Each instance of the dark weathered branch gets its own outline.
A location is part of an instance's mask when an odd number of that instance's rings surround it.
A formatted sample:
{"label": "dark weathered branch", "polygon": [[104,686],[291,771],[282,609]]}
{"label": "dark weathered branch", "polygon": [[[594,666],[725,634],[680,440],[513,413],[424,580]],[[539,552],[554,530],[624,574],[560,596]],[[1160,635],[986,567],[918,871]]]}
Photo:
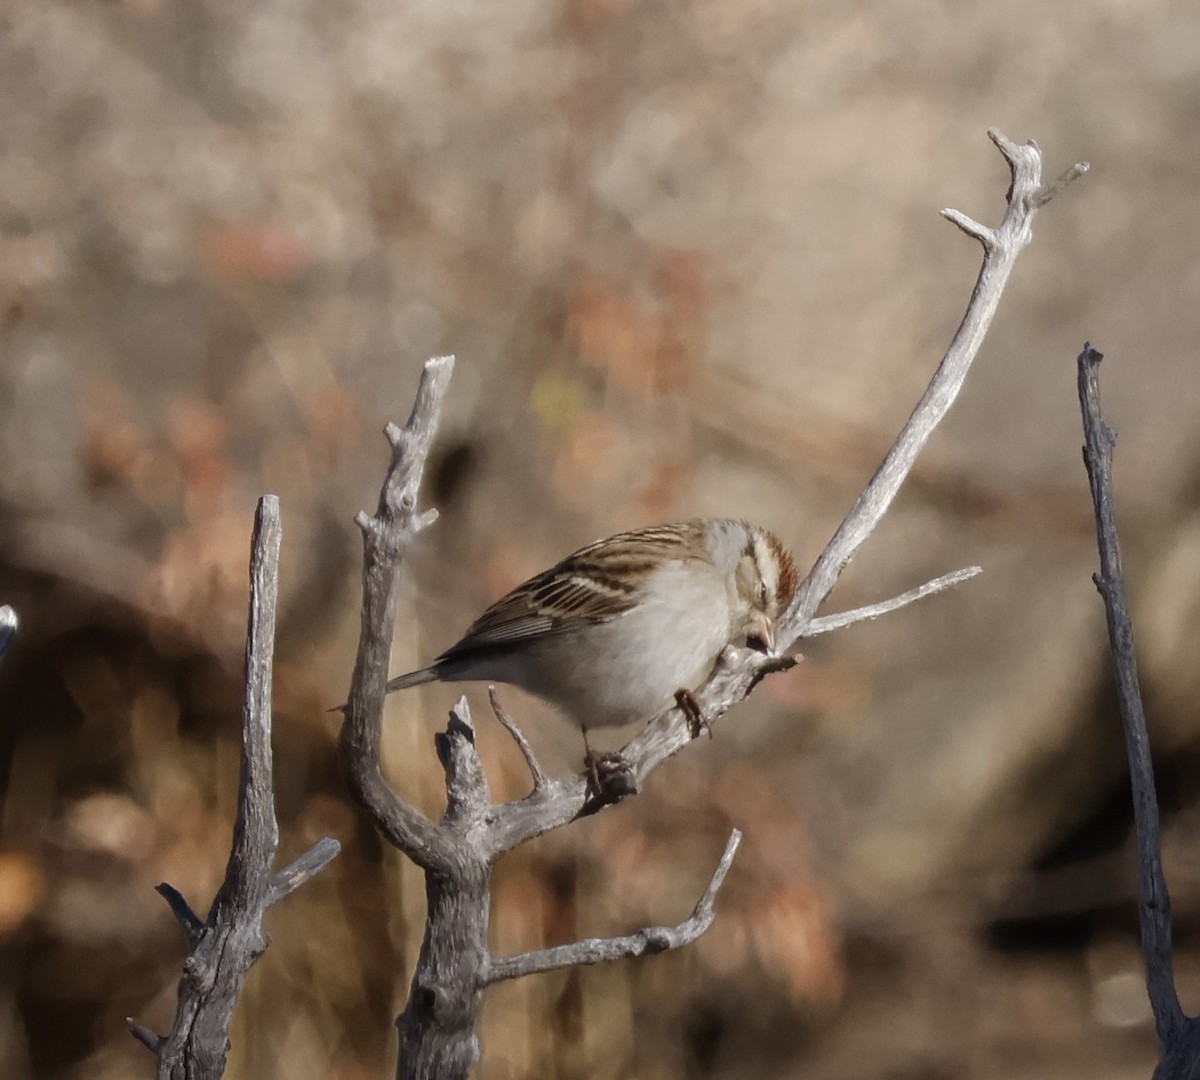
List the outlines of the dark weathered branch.
{"label": "dark weathered branch", "polygon": [[688,919],[674,927],[649,927],[627,936],[608,938],[595,938],[506,958],[493,958],[483,981],[489,984],[508,979],[578,965],[585,965],[676,949],[692,943],[709,928],[714,918],[715,898],[731,866],[742,836],[739,830],[733,829],[721,859],[706,889]]}
{"label": "dark weathered branch", "polygon": [[184,896],[173,886],[163,881],[155,889],[164,899],[183,928],[193,948],[203,937],[206,927],[204,922],[192,909]]}
{"label": "dark weathered branch", "polygon": [[282,870],[271,875],[268,906],[271,906],[303,885],[335,858],[340,850],[340,842],[325,836]]}
{"label": "dark weathered branch", "polygon": [[271,685],[281,532],[277,497],[265,495],[258,503],[252,548],[250,612],[247,638],[242,760],[237,819],[225,879],[204,923],[177,890],[165,883],[157,887],[188,934],[192,949],[179,984],[177,1012],[171,1032],[162,1038],[129,1018],[130,1033],[157,1055],[159,1080],[215,1080],[222,1075],[229,1046],[229,1023],[247,971],[268,944],[261,924],[267,907],[334,858],[340,845],[326,837],[279,875],[270,873],[279,838],[272,789],[271,718]]}
{"label": "dark weathered branch", "polygon": [[1147,986],[1159,1040],[1164,1053],[1176,1042],[1186,1022],[1174,984],[1171,907],[1162,863],[1160,822],[1146,721],[1139,687],[1132,624],[1127,606],[1113,499],[1111,471],[1115,434],[1102,418],[1097,371],[1103,356],[1086,343],[1078,358],[1078,385],[1085,437],[1084,456],[1094,506],[1101,571],[1093,577],[1105,605],[1108,634],[1130,769],[1141,894],[1140,913],[1142,945],[1147,971]]}
{"label": "dark weathered branch", "polygon": [[0,658],[1,660],[15,638],[19,624],[19,619],[14,609],[8,605],[1,605],[0,610]]}
{"label": "dark weathered branch", "polygon": [[131,1018],[125,1018],[128,1028],[135,1039],[157,1056],[166,1040],[162,1037]]}
{"label": "dark weathered branch", "polygon": [[227,903],[248,911],[266,892],[271,865],[278,843],[278,828],[274,811],[271,737],[272,715],[272,680],[278,588],[278,564],[282,533],[277,496],[263,496],[258,503],[252,540],[250,601],[245,659],[245,687],[243,707],[243,749],[239,787],[239,804],[232,847],[223,885],[216,903]]}

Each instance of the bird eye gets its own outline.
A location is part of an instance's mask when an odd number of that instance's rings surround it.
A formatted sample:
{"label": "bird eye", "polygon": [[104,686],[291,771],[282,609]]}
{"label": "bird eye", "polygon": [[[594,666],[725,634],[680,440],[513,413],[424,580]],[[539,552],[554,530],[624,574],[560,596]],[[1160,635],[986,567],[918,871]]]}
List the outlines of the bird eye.
{"label": "bird eye", "polygon": [[764,611],[767,607],[769,602],[769,596],[767,584],[763,581],[760,585],[759,596],[760,605]]}

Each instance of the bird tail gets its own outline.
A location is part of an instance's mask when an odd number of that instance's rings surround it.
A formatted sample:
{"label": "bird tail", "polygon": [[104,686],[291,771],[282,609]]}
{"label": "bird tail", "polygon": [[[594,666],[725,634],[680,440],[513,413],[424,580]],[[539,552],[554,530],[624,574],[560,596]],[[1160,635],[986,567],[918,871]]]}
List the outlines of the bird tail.
{"label": "bird tail", "polygon": [[[387,683],[385,692],[389,693],[437,680],[439,675],[433,666],[396,677]],[[326,711],[330,712],[344,711],[347,707],[347,702]]]}
{"label": "bird tail", "polygon": [[389,693],[438,680],[439,675],[435,668],[431,666],[396,677],[388,681],[385,689]]}

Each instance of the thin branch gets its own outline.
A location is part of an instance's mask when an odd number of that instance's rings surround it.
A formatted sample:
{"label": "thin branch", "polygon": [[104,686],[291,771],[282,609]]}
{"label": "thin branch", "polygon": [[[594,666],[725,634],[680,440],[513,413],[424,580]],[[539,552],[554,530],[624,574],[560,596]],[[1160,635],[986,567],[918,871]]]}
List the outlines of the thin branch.
{"label": "thin branch", "polygon": [[243,707],[243,749],[239,787],[240,797],[232,847],[221,895],[249,908],[266,890],[270,867],[278,845],[278,828],[274,809],[271,735],[272,721],[272,682],[278,588],[278,566],[282,535],[277,496],[264,496],[259,500],[252,541],[250,602],[245,657],[245,685]]}
{"label": "thin branch", "polygon": [[165,1037],[159,1035],[130,1017],[126,1017],[126,1024],[134,1038],[153,1053],[157,1057],[166,1041]]}
{"label": "thin branch", "polygon": [[714,918],[715,899],[731,866],[742,837],[740,830],[733,829],[717,868],[689,918],[673,928],[661,927],[645,928],[632,935],[610,938],[595,938],[506,958],[493,959],[484,976],[485,984],[577,965],[585,965],[676,949],[692,943],[708,929]]}
{"label": "thin branch", "polygon": [[392,448],[392,461],[381,492],[378,510],[374,518],[362,513],[356,518],[364,537],[363,598],[359,647],[341,731],[341,754],[351,793],[390,842],[424,868],[448,872],[454,862],[453,841],[432,822],[392,791],[382,776],[380,765],[383,708],[395,618],[401,558],[416,535],[436,519],[436,512],[416,513],[417,501],[425,463],[435,435],[454,364],[453,356],[430,359],[425,365],[409,420],[403,429],[389,423],[386,433]]}
{"label": "thin branch", "polygon": [[946,208],[941,211],[942,216],[954,224],[967,235],[977,240],[984,246],[985,250],[990,251],[996,247],[997,239],[995,231],[977,222],[962,212],[952,208]]}
{"label": "thin branch", "polygon": [[400,1047],[397,1080],[465,1080],[480,1053],[474,1025],[483,992],[477,974],[486,969],[490,874],[489,848],[479,839],[488,833],[494,813],[465,698],[452,711],[446,729],[435,736],[435,745],[446,776],[447,809],[440,823],[433,823],[388,786],[380,769],[383,712],[402,558],[416,536],[436,520],[436,510],[417,511],[422,478],[454,366],[453,356],[427,361],[409,420],[403,429],[389,423],[386,432],[393,452],[375,516],[361,513],[355,518],[363,534],[363,597],[359,648],[342,726],[340,748],[350,791],[385,837],[426,872],[426,910],[425,933],[405,1008],[398,1020]]}
{"label": "thin branch", "polygon": [[515,741],[526,762],[531,774],[535,792],[546,787],[547,779],[538,761],[531,745],[515,721],[500,704],[495,686],[488,686],[489,700],[494,714],[497,719]]}
{"label": "thin branch", "polygon": [[1060,192],[1080,178],[1090,170],[1090,162],[1079,162],[1067,169],[1054,181],[1045,187],[1034,196],[1035,205],[1040,208],[1057,196]]}
{"label": "thin branch", "polygon": [[908,605],[925,597],[948,589],[982,573],[982,566],[970,566],[937,578],[886,601],[827,616],[813,618],[805,637],[810,637],[840,629],[861,621],[872,620]]}
{"label": "thin branch", "polygon": [[[192,947],[179,986],[177,1010],[171,1033],[161,1038],[131,1019],[129,1024],[132,1035],[157,1054],[159,1080],[218,1080],[228,1055],[230,1021],[246,975],[268,944],[261,924],[266,908],[305,878],[327,863],[340,849],[336,841],[325,838],[280,875],[270,874],[278,838],[272,786],[271,720],[271,688],[281,529],[277,497],[265,495],[258,503],[252,545],[243,720],[242,757],[237,818],[224,880],[204,924],[177,890],[165,883],[157,888],[187,932]],[[297,866],[305,873],[288,876]]]}
{"label": "thin branch", "polygon": [[1126,600],[1112,489],[1111,471],[1115,434],[1102,418],[1097,371],[1103,356],[1086,343],[1078,358],[1078,383],[1085,438],[1084,457],[1093,498],[1101,571],[1093,578],[1104,602],[1114,670],[1130,768],[1141,893],[1140,913],[1142,945],[1147,971],[1147,986],[1160,1044],[1165,1051],[1176,1040],[1186,1021],[1174,984],[1171,911],[1169,895],[1162,864],[1160,822],[1146,721],[1138,681],[1133,630]]}
{"label": "thin branch", "polygon": [[435,735],[435,746],[446,776],[447,809],[442,822],[465,832],[486,818],[491,806],[488,784],[481,759],[476,749],[475,731],[467,700],[464,694],[450,711],[446,730]]}
{"label": "thin branch", "polygon": [[941,364],[886,457],[814,565],[782,619],[778,637],[780,652],[808,633],[815,614],[830,593],[844,568],[874,529],[890,505],[924,445],[955,400],[984,339],[1018,255],[1032,238],[1032,223],[1041,189],[1041,153],[1034,142],[1016,145],[994,128],[988,134],[1009,165],[1012,179],[1006,211],[998,228],[992,230],[951,209],[942,213],[984,246],[984,259],[969,305]]}
{"label": "thin branch", "polygon": [[205,924],[193,910],[180,892],[168,883],[164,882],[158,885],[155,890],[165,899],[172,912],[183,928],[188,938],[190,944],[194,947],[202,938],[206,929]]}
{"label": "thin branch", "polygon": [[268,906],[272,905],[304,884],[333,860],[340,851],[340,842],[325,836],[282,870],[271,875]]}

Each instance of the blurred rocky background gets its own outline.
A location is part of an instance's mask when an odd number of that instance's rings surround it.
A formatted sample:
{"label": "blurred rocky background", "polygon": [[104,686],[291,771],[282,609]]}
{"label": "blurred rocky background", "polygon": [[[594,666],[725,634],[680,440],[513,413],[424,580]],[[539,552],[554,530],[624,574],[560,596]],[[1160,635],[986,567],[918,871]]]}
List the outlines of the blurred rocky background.
{"label": "blurred rocky background", "polygon": [[[625,806],[526,846],[496,871],[493,942],[501,954],[685,917],[735,824],[748,834],[707,937],[685,953],[529,979],[488,992],[479,1077],[1115,1078],[1148,1076],[1155,1053],[1136,943],[1127,785],[1108,675],[1074,385],[1074,357],[1087,338],[1103,351],[1106,413],[1118,430],[1118,499],[1165,806],[1185,1009],[1200,1009],[1197,664],[1200,635],[1200,151],[1200,5],[1173,0],[1008,4],[615,0],[264,0],[9,0],[0,7],[0,599],[19,610],[23,631],[0,669],[0,1074],[13,1080],[148,1077],[152,1060],[125,1032],[124,1016],[167,1029],[185,942],[153,886],[168,879],[205,911],[223,871],[234,809],[247,556],[255,497],[278,492],[285,526],[275,728],[283,858],[328,832],[346,844],[334,866],[268,916],[273,944],[251,975],[236,1020],[229,1076],[354,1079],[387,1076],[424,912],[421,878],[364,826],[344,796],[332,745],[358,628],[358,508],[374,506],[386,456],[382,425],[405,418],[423,359],[451,351],[460,358],[427,497],[444,515],[411,558],[394,668],[427,662],[488,600],[577,545],[624,527],[709,513],[747,516],[778,530],[807,567],[869,476],[940,358],[970,294],[980,251],[936,213],[944,205],[996,223],[1009,177],[984,129],[1042,144],[1049,176],[1084,158],[1094,171],[1041,214],[964,395],[833,598],[838,608],[873,601],[975,561],[985,576],[881,621],[809,643],[805,664],[771,681]],[[391,700],[387,752],[393,781],[431,815],[442,807],[431,737],[456,691],[435,687]],[[554,772],[578,767],[578,735],[515,691],[505,696]],[[471,691],[496,794],[517,798],[528,785],[518,754]]]}

